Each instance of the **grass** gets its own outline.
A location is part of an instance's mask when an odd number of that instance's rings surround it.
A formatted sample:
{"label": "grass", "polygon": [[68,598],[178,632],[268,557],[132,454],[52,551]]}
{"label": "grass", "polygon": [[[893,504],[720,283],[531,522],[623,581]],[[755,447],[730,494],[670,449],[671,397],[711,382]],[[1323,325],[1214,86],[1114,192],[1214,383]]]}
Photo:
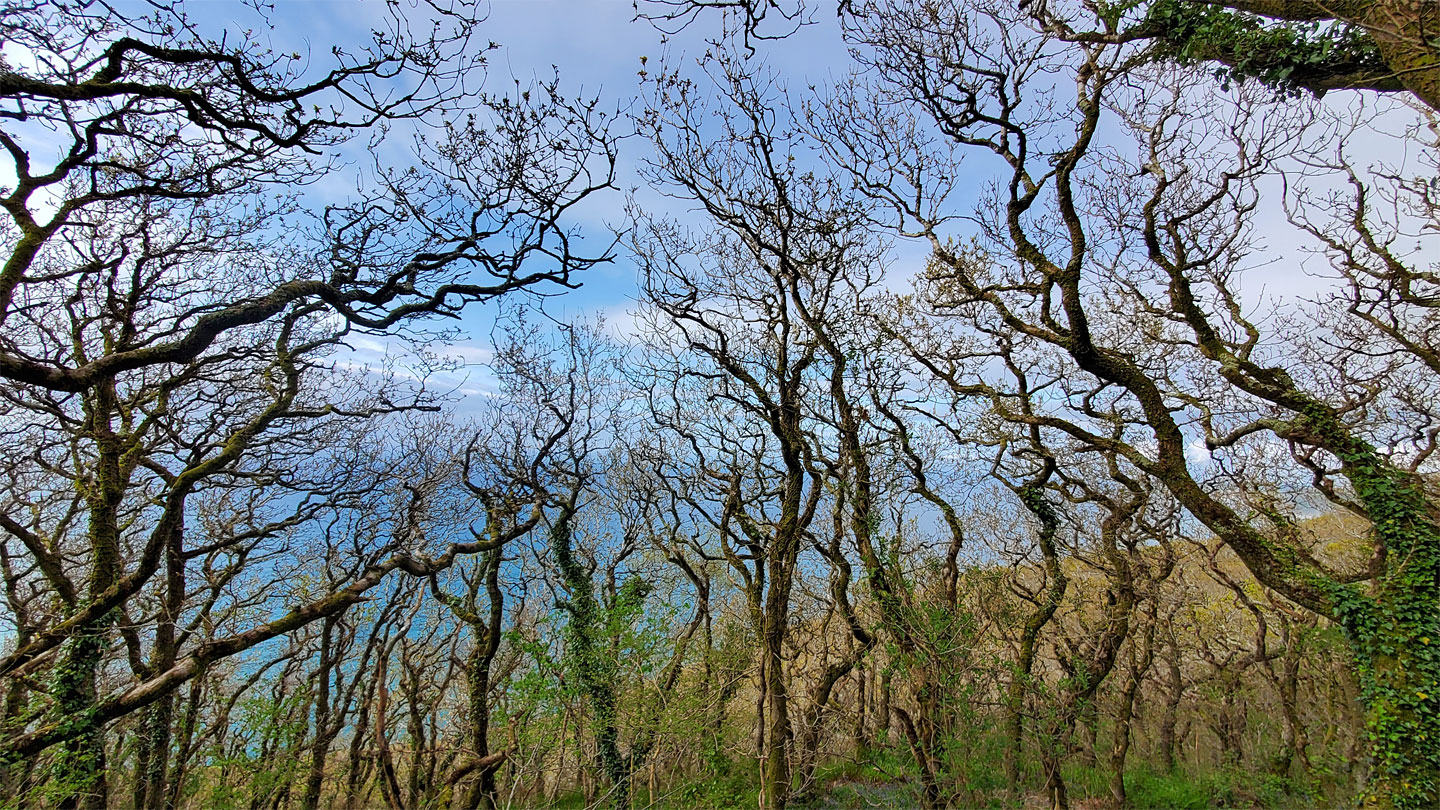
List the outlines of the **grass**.
{"label": "grass", "polygon": [[[1140,762],[1125,774],[1126,793],[1134,810],[1292,810],[1345,804],[1327,797],[1317,788],[1265,773],[1233,767],[1195,772],[1179,769],[1167,773]],[[909,753],[889,747],[860,757],[827,762],[816,770],[817,789],[803,806],[811,810],[869,810],[876,807],[918,807],[918,779]],[[642,793],[636,792],[634,806],[638,810],[688,810],[695,807],[716,810],[749,810],[757,805],[758,765],[744,760],[730,765],[723,773],[675,787],[648,805]],[[1022,802],[1005,791],[1003,753],[999,747],[977,746],[952,759],[952,775],[957,786],[957,806],[1003,810],[1032,805],[1039,782],[1034,768],[1027,768],[1026,781],[1030,795]],[[1109,802],[1109,771],[1102,766],[1071,762],[1066,764],[1064,774],[1072,802]],[[586,806],[580,794],[563,796],[551,806],[557,810],[580,810]]]}

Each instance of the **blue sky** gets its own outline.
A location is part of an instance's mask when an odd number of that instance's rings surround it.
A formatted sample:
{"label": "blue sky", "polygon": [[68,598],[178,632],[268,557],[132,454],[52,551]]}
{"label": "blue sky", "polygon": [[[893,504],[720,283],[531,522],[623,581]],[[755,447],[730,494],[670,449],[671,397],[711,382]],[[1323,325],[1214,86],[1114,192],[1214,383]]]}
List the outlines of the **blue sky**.
{"label": "blue sky", "polygon": [[[607,109],[623,110],[638,91],[642,56],[649,58],[651,70],[667,52],[673,65],[692,59],[705,50],[705,38],[720,35],[720,16],[706,14],[686,30],[669,37],[645,21],[635,21],[632,0],[489,0],[489,15],[479,39],[499,42],[501,50],[491,55],[489,81],[493,89],[549,77],[558,68],[562,90],[573,95],[600,95]],[[238,0],[191,0],[184,6],[195,20],[211,31],[257,29],[256,37],[280,51],[313,55],[316,70],[327,68],[332,45],[358,45],[368,39],[370,28],[386,15],[384,0],[276,0],[270,28],[262,28],[254,11]],[[811,24],[782,40],[756,41],[755,60],[774,70],[798,93],[811,84],[822,85],[850,71],[851,63],[829,2],[816,2]],[[635,268],[621,251],[613,264],[588,271],[582,289],[549,299],[545,307],[553,316],[569,320],[603,313],[616,332],[625,333],[635,286]],[[1278,205],[1262,206],[1258,223],[1270,239],[1270,259],[1257,257],[1257,271],[1246,278],[1251,295],[1296,296],[1314,292],[1320,282],[1302,272],[1296,236]],[[595,198],[575,215],[594,245],[609,243],[612,226],[620,226],[626,192],[679,218],[688,216],[680,204],[645,188],[635,169],[650,151],[645,141],[633,137],[622,144],[618,180],[621,190]],[[469,337],[451,352],[471,362],[485,359],[493,309],[477,307],[465,317],[464,328]],[[367,153],[351,151],[352,172],[340,172],[332,182],[314,191],[318,202],[337,201],[352,190],[355,174],[363,174],[371,159]],[[893,275],[903,278],[916,271],[925,251],[901,245]],[[380,339],[356,339],[356,360],[373,363],[386,348]],[[466,379],[452,378],[442,384],[468,394],[485,390],[484,375],[477,369]],[[1326,103],[1338,105],[1359,103],[1360,95],[1336,93]],[[391,136],[385,143],[402,160],[405,138]],[[424,8],[414,0],[399,0],[400,8]],[[122,6],[144,7],[142,0],[119,0]]]}
{"label": "blue sky", "polygon": [[[631,0],[490,0],[488,18],[481,29],[481,39],[500,43],[501,49],[490,56],[489,86],[498,90],[512,83],[547,79],[558,69],[562,90],[571,95],[600,96],[611,111],[624,109],[640,89],[641,57],[647,57],[651,71],[665,54],[676,64],[703,54],[706,39],[720,33],[719,15],[705,16],[685,30],[669,36],[636,16]],[[363,43],[386,10],[379,0],[276,0],[269,30],[257,30],[257,38],[280,51],[314,55],[316,69],[325,67],[331,45]],[[784,40],[757,41],[755,59],[782,74],[793,89],[820,83],[848,72],[851,64],[832,9],[821,7],[813,16],[814,22]],[[625,333],[635,288],[635,267],[621,251],[613,264],[597,267],[584,275],[582,288],[547,300],[544,308],[554,316],[566,320],[603,314],[616,332]],[[613,238],[611,228],[621,226],[626,193],[642,201],[665,205],[674,216],[686,216],[674,201],[648,190],[636,170],[650,149],[642,139],[630,138],[621,145],[618,183],[621,190],[595,198],[576,213],[580,225],[595,245],[603,245]],[[257,29],[257,15],[239,0],[191,0],[185,6],[194,20],[210,31]],[[470,337],[451,352],[471,362],[484,360],[494,308],[478,307],[467,314],[464,326]],[[386,346],[380,339],[362,338],[354,342],[359,361],[374,362]],[[488,388],[483,371],[475,370],[466,381],[445,380],[466,394]],[[353,185],[349,171],[317,191],[322,196],[343,196]],[[354,169],[363,173],[368,155],[354,154]],[[404,143],[403,139],[387,138],[387,143]]]}

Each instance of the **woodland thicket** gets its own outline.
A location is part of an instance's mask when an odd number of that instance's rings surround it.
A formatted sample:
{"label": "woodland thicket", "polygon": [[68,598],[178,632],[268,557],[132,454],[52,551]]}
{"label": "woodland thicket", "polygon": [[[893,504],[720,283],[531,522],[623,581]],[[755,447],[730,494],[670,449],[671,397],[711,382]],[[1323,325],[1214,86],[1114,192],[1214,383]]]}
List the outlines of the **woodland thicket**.
{"label": "woodland thicket", "polygon": [[[661,49],[620,101],[570,92],[566,79],[494,80],[484,8],[461,0],[373,3],[371,37],[283,54],[253,30],[231,30],[200,3],[0,0],[0,807],[274,809],[574,807],[1432,807],[1440,802],[1440,301],[1440,18],[1429,0],[855,0],[815,9],[780,0],[639,0],[632,24],[658,36],[700,37],[701,53]],[[765,53],[833,12],[851,60],[820,87],[766,66]],[[634,305],[618,318],[553,306],[600,273],[634,278]]]}

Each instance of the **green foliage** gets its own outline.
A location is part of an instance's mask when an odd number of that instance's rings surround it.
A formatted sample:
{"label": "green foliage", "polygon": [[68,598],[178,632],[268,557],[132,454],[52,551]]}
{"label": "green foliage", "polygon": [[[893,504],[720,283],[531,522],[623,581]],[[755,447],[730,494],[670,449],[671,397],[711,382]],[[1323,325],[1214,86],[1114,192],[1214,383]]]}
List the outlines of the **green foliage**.
{"label": "green foliage", "polygon": [[1268,772],[1234,768],[1226,768],[1211,774],[1204,782],[1210,792],[1214,805],[1224,807],[1243,807],[1254,806],[1274,808],[1307,808],[1315,806],[1315,799],[1306,793],[1295,790],[1290,780]]}
{"label": "green foliage", "polygon": [[50,802],[61,807],[79,797],[99,792],[105,769],[102,735],[94,720],[96,678],[106,645],[102,635],[96,631],[77,635],[65,643],[58,662],[50,674],[50,690],[54,703],[50,713],[52,720],[68,735],[75,735],[59,747],[51,766],[51,779],[46,789]]}
{"label": "green foliage", "polygon": [[[1309,791],[1298,789],[1288,780],[1266,772],[1243,768],[1226,768],[1199,773],[1177,770],[1167,773],[1143,764],[1127,770],[1125,777],[1126,794],[1134,810],[1208,810],[1223,808],[1267,808],[1287,810],[1314,807],[1323,803]],[[1065,781],[1072,798],[1080,800],[1096,798],[1108,799],[1110,771],[1102,765],[1084,765],[1070,761],[1064,767]]]}
{"label": "green foliage", "polygon": [[1156,0],[1147,11],[1145,25],[1156,32],[1161,55],[1185,63],[1220,61],[1226,65],[1215,73],[1226,84],[1254,79],[1289,95],[1307,90],[1318,96],[1324,95],[1326,82],[1360,74],[1385,72],[1385,66],[1372,37],[1363,28],[1333,21],[1293,22],[1278,25],[1257,15],[1232,11],[1218,6],[1184,0]]}
{"label": "green foliage", "polygon": [[304,684],[300,688],[278,698],[256,695],[241,701],[237,708],[233,740],[227,748],[211,749],[207,762],[215,776],[196,798],[205,807],[223,808],[247,806],[273,796],[298,782],[303,769],[303,758],[298,756],[309,729],[306,710],[311,700]]}
{"label": "green foliage", "polygon": [[583,793],[577,791],[565,793],[558,795],[546,806],[551,810],[584,810],[592,804],[587,801]]}
{"label": "green foliage", "polygon": [[657,802],[656,808],[690,808],[703,807],[718,810],[747,810],[757,805],[757,795],[756,786],[760,778],[754,768],[747,769],[735,769],[724,775],[686,784]]}
{"label": "green foliage", "polygon": [[919,788],[918,770],[913,757],[901,749],[892,747],[881,747],[868,750],[856,757],[829,763],[817,769],[817,781],[827,789],[817,792],[813,805],[830,810],[834,808],[863,808],[905,806],[913,806],[917,800]]}
{"label": "green foliage", "polygon": [[1135,810],[1206,810],[1210,805],[1210,797],[1206,785],[1188,778],[1179,772],[1162,773],[1146,768],[1127,773],[1125,780],[1126,793]]}
{"label": "green foliage", "polygon": [[1351,438],[1333,416],[1317,406],[1303,414],[1308,427],[1320,435],[1341,460],[1345,473],[1368,511],[1376,544],[1387,551],[1377,592],[1367,593],[1347,584],[1335,583],[1330,590],[1335,614],[1355,648],[1362,699],[1367,708],[1367,728],[1372,762],[1366,802],[1398,808],[1432,807],[1440,796],[1440,667],[1440,534],[1422,485],[1414,475],[1392,467],[1370,447]]}
{"label": "green foliage", "polygon": [[[1247,768],[1225,768],[1197,773],[1178,770],[1166,773],[1144,764],[1128,770],[1124,779],[1132,810],[1221,810],[1245,808],[1292,810],[1336,804],[1334,797],[1325,798],[1285,778]],[[828,763],[817,770],[817,779],[826,788],[818,792],[809,806],[823,809],[913,806],[918,782],[913,760],[900,750],[891,747]],[[1019,807],[1022,803],[1006,794],[1002,768],[1005,749],[1003,735],[993,732],[981,733],[965,754],[963,789],[958,791],[954,806],[1000,808]],[[758,779],[753,762],[717,777],[690,782],[657,799],[655,808],[747,808],[755,806],[755,787]],[[1072,761],[1063,766],[1072,801],[1108,800],[1109,770],[1102,765],[1085,765]],[[558,802],[555,807],[572,807],[574,803]]]}
{"label": "green foliage", "polygon": [[1004,797],[1007,789],[1004,767],[1004,763],[1008,750],[1008,738],[979,715],[973,717],[970,729],[951,749],[952,753],[948,767],[957,777],[958,792],[970,803],[988,802],[992,805]]}
{"label": "green foliage", "polygon": [[890,638],[885,645],[888,670],[894,680],[911,682],[917,703],[927,707],[916,711],[928,713],[934,726],[934,743],[930,753],[939,767],[934,775],[943,794],[976,796],[972,783],[978,774],[996,774],[995,767],[976,768],[974,744],[982,738],[986,722],[977,712],[977,677],[990,663],[977,654],[980,623],[966,607],[945,603],[937,581],[909,581],[900,565],[893,563],[888,576],[913,598],[896,603],[893,613],[904,624],[909,649]]}

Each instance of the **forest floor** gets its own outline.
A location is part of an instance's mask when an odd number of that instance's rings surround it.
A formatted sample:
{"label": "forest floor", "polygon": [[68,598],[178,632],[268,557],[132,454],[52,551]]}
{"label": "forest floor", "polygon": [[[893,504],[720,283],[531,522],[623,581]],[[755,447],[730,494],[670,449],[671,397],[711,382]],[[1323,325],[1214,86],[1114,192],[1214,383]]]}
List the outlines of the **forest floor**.
{"label": "forest floor", "polygon": [[913,793],[907,786],[895,784],[881,784],[859,781],[845,781],[832,784],[829,791],[812,806],[818,810],[859,810],[863,808],[887,808],[904,807],[913,801]]}
{"label": "forest floor", "polygon": [[[905,808],[916,806],[912,787],[902,784],[881,784],[859,781],[845,781],[832,784],[829,791],[814,803],[806,805],[807,810],[868,810],[872,808]],[[1072,810],[1104,810],[1110,806],[1102,797],[1091,797],[1070,802]],[[1049,810],[1048,798],[1042,793],[1035,793],[1025,797],[1020,807],[1024,810]]]}
{"label": "forest floor", "polygon": [[[1262,774],[1236,769],[1199,775],[1137,773],[1126,777],[1131,805],[1138,810],[1293,810],[1353,806],[1353,802],[1335,793],[1325,793],[1298,785],[1282,785]],[[870,772],[838,774],[822,781],[824,786],[795,807],[807,810],[867,810],[882,808],[918,808],[917,786],[904,775]],[[734,777],[689,785],[649,805],[652,810],[687,810],[705,807],[714,810],[747,810],[757,805],[752,783]],[[1072,810],[1105,810],[1112,806],[1105,784],[1095,777],[1097,771],[1072,773],[1070,804]],[[1049,802],[1043,791],[1030,792],[1018,803],[998,789],[992,794],[982,791],[972,794],[973,802],[956,806],[989,810],[1048,810]]]}

